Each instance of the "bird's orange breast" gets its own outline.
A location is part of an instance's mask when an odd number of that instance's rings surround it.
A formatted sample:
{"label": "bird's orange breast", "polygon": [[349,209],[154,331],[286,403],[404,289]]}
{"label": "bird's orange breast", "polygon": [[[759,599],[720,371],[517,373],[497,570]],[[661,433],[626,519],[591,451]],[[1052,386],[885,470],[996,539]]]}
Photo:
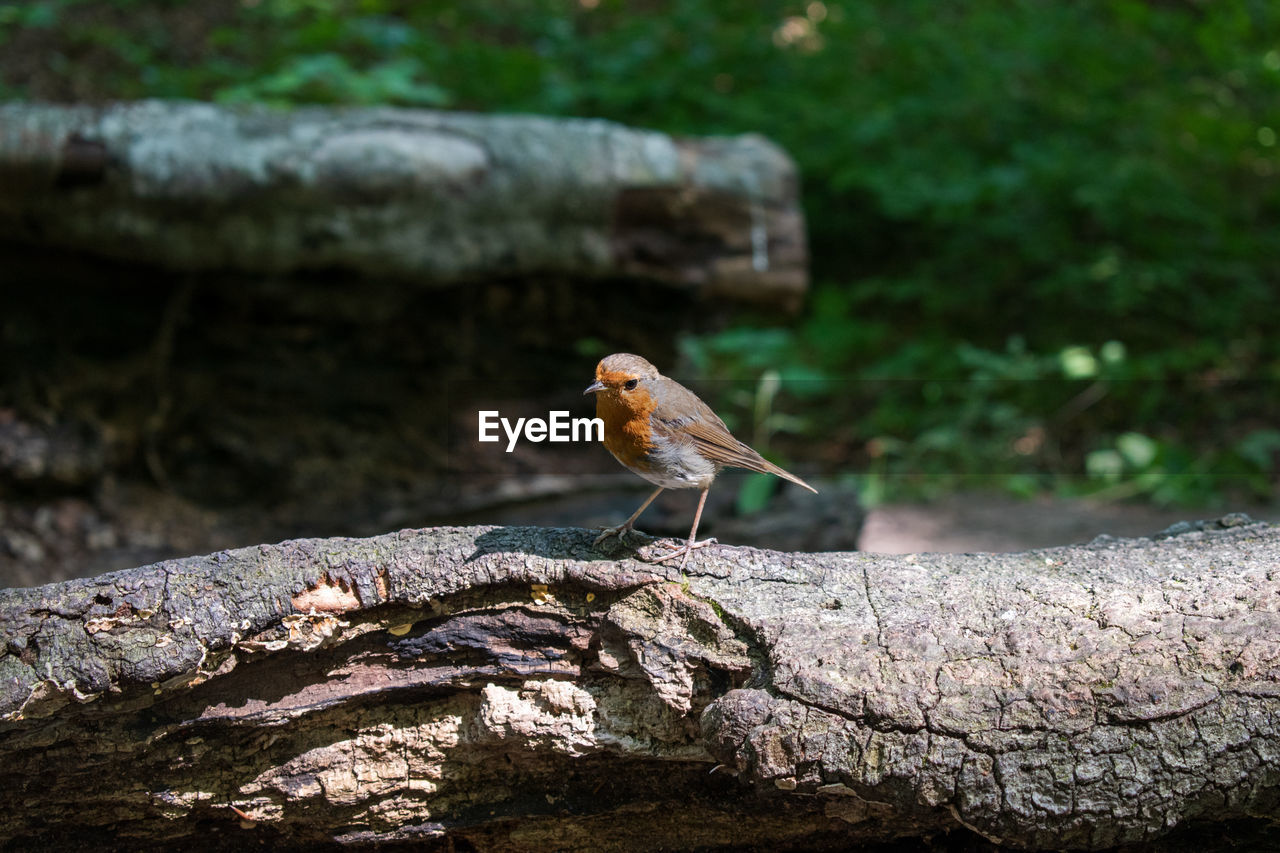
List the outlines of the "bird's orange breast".
{"label": "bird's orange breast", "polygon": [[649,471],[648,453],[653,449],[653,437],[650,419],[657,403],[650,394],[641,389],[623,395],[617,392],[597,394],[597,415],[604,423],[604,445],[625,467]]}

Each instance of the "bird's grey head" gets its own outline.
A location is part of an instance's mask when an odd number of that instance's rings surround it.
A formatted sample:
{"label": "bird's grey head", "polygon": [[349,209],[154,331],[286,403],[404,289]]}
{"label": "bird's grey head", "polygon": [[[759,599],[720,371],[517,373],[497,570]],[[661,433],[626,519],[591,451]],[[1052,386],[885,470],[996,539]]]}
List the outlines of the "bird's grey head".
{"label": "bird's grey head", "polygon": [[604,358],[598,363],[595,374],[595,381],[584,393],[593,393],[605,390],[634,390],[637,384],[647,380],[660,378],[661,374],[651,363],[642,357],[629,353],[615,353]]}
{"label": "bird's grey head", "polygon": [[596,378],[600,379],[607,374],[623,375],[643,379],[657,378],[660,374],[656,367],[643,357],[629,353],[616,353],[606,357],[599,362],[596,371]]}

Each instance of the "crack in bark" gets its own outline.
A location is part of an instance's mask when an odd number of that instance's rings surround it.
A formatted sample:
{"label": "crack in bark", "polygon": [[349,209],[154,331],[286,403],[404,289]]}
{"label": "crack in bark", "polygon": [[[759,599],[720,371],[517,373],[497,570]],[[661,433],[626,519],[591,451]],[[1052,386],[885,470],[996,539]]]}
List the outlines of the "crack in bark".
{"label": "crack in bark", "polygon": [[877,643],[879,647],[883,649],[887,648],[884,638],[883,622],[872,595],[872,586],[869,575],[869,569],[867,564],[863,563],[861,567],[864,593],[869,608],[874,618],[877,635]]}

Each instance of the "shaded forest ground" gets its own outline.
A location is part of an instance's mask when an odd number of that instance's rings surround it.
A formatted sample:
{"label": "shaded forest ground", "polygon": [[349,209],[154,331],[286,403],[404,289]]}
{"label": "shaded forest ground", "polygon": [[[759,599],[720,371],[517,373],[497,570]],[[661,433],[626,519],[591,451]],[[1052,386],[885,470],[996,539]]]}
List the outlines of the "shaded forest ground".
{"label": "shaded forest ground", "polygon": [[[1224,507],[1163,508],[1134,504],[1113,504],[1045,497],[1025,501],[998,493],[982,494],[967,493],[948,496],[928,503],[891,503],[869,511],[860,541],[860,549],[881,553],[1010,551],[1086,542],[1101,534],[1123,538],[1148,536],[1181,521],[1212,518],[1224,515]],[[1231,507],[1231,511],[1246,511],[1257,520],[1280,521],[1280,508],[1273,506]]]}

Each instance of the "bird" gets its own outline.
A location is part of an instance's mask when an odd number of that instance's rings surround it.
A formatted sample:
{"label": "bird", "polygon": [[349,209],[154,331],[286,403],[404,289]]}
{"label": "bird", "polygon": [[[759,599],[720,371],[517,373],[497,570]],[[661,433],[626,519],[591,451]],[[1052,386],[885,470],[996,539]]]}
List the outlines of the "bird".
{"label": "bird", "polygon": [[713,537],[698,543],[696,535],[709,489],[723,467],[734,467],[776,475],[817,494],[817,490],[798,477],[764,459],[758,452],[734,437],[719,416],[695,394],[675,380],[662,375],[646,358],[630,353],[617,353],[604,357],[596,366],[595,381],[582,393],[595,395],[597,417],[603,421],[603,444],[624,467],[658,487],[624,523],[604,529],[594,542],[595,547],[614,535],[622,541],[644,511],[664,489],[699,489],[701,493],[687,542],[653,561],[660,562],[680,557],[682,571],[692,551],[717,542]]}

